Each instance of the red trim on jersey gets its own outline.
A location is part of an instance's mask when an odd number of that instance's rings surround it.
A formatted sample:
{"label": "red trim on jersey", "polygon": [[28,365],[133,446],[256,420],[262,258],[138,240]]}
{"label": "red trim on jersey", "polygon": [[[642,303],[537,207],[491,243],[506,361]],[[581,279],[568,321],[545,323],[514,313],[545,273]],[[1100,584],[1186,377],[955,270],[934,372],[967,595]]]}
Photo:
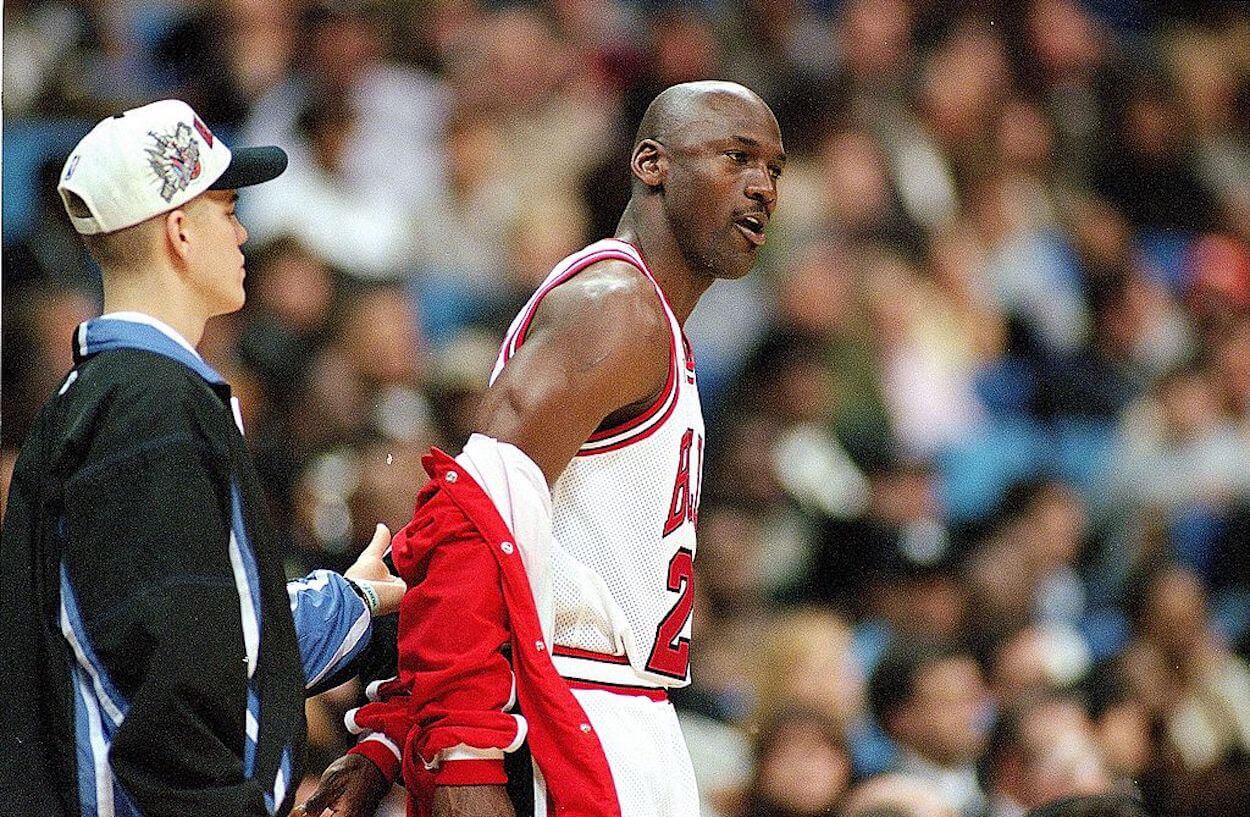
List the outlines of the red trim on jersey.
{"label": "red trim on jersey", "polygon": [[[661,410],[676,387],[677,371],[675,342],[670,337],[670,370],[664,386],[658,397],[644,412],[637,416],[610,428],[594,432],[588,437],[587,442],[598,442],[629,431],[645,423]],[[672,406],[676,405],[675,397]],[[671,413],[672,405],[667,412]],[[662,419],[659,424],[663,423]]]}
{"label": "red trim on jersey", "polygon": [[579,449],[574,456],[590,456],[619,450],[632,444],[647,439],[662,427],[674,411],[679,401],[675,396],[662,418],[654,423],[645,430],[633,436],[628,437],[611,445],[590,449]]}
{"label": "red trim on jersey", "polygon": [[[523,343],[531,323],[543,298],[555,288],[569,280],[593,264],[608,260],[622,260],[637,268],[636,259],[619,249],[602,249],[590,254],[574,263],[569,269],[540,289],[527,307],[525,316],[514,334],[505,341],[504,356],[505,363]],[[654,282],[648,271],[642,269],[645,275]]]}
{"label": "red trim on jersey", "polygon": [[683,328],[682,335],[683,351],[685,359],[686,377],[688,384],[695,384],[695,358],[693,353],[692,346]]}
{"label": "red trim on jersey", "polygon": [[[670,376],[656,401],[641,415],[604,431],[597,431],[588,438],[587,442],[597,442],[629,431],[647,422],[664,404],[669,393],[677,387],[678,376],[677,347],[675,338],[670,337]],[[678,398],[674,398],[661,419],[641,433],[608,446],[578,451],[576,456],[585,456],[619,450],[634,442],[643,440],[650,436],[666,422],[676,408]],[[643,272],[653,284],[661,300],[664,310],[675,324],[677,321],[667,296],[659,285],[649,267],[642,249],[638,245],[619,239],[612,239],[633,249],[637,254]],[[682,329],[683,342],[686,335]]]}
{"label": "red trim on jersey", "polygon": [[576,658],[619,665],[629,665],[629,658],[624,655],[615,655],[597,652],[578,648],[555,645],[552,649],[552,654],[556,656]]}
{"label": "red trim on jersey", "polygon": [[667,690],[661,688],[657,688],[572,679],[566,679],[570,689],[607,691],[616,694],[642,696],[658,702],[664,702],[668,700]]}
{"label": "red trim on jersey", "polygon": [[[521,323],[503,342],[503,359],[505,365],[521,346],[541,302],[551,291],[594,264],[608,260],[621,260],[640,270],[652,284],[660,299],[666,316],[676,321],[666,296],[651,272],[639,248],[627,242],[612,239],[635,250],[637,259],[621,249],[609,246],[599,249],[576,261],[566,270],[539,290],[527,307]],[[677,391],[679,381],[676,339],[670,329],[670,367],[666,382],[655,400],[640,414],[610,428],[595,430],[583,444],[600,442],[627,433],[648,423],[663,409],[665,413],[658,421],[636,435],[602,447],[578,450],[577,457],[619,450],[632,442],[644,440],[662,426],[675,409],[678,401]]]}

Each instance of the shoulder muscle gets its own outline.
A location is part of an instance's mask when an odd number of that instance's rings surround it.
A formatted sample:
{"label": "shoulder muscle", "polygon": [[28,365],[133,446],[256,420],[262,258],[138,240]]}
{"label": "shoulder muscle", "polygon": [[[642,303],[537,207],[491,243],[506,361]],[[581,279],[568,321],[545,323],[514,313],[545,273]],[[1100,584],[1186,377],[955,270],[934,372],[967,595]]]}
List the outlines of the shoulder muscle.
{"label": "shoulder muscle", "polygon": [[523,343],[483,398],[477,428],[482,432],[517,445],[538,463],[552,482],[591,433],[609,414],[654,397],[664,385],[670,365],[671,328],[654,286],[644,274],[625,262],[609,261],[592,266],[550,292],[541,303]]}

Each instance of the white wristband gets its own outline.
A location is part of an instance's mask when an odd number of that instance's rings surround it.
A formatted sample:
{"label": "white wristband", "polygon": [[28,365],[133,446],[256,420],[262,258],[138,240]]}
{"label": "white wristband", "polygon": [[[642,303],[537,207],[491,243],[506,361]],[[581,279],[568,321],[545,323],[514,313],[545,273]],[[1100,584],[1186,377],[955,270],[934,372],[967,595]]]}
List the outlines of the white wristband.
{"label": "white wristband", "polygon": [[369,610],[371,616],[376,613],[380,604],[380,600],[377,593],[368,581],[348,579],[350,584],[364,602]]}

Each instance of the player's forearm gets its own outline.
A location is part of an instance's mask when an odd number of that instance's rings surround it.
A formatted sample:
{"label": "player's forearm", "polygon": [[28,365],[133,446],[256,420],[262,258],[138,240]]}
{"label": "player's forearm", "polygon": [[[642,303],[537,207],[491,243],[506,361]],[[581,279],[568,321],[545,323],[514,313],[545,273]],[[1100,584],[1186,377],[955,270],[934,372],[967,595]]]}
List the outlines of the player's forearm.
{"label": "player's forearm", "polygon": [[514,817],[515,809],[508,796],[505,787],[501,785],[465,785],[461,786],[436,786],[433,801],[433,817]]}

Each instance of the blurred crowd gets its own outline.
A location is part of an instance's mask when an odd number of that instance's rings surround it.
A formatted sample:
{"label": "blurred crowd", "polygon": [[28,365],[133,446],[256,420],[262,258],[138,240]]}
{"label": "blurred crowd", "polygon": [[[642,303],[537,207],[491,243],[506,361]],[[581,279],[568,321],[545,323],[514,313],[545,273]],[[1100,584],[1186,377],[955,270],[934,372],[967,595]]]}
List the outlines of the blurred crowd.
{"label": "blurred crowd", "polygon": [[[53,186],[68,148],[101,116],[161,97],[183,97],[229,142],[284,145],[292,162],[282,179],[243,195],[249,302],[242,313],[211,322],[201,350],[233,385],[294,575],[313,567],[346,567],[378,520],[402,527],[424,476],[418,459],[431,444],[457,450],[508,320],[559,258],[612,231],[628,194],[627,155],[643,107],[671,83],[717,76],[755,88],[776,110],[790,157],[768,241],[752,277],[713,286],[689,323],[709,427],[706,484],[700,517],[692,687],[675,694],[710,816],[905,815],[1017,817],[1050,799],[1125,790],[1158,815],[1245,815],[1250,798],[1250,11],[1245,4],[1056,0],[549,0],[541,3],[266,0],[13,0],[4,13],[3,482],[34,414],[70,366],[70,331],[99,308],[99,280],[63,214]],[[359,692],[351,685],[309,702],[314,776],[347,745],[340,715]]]}

